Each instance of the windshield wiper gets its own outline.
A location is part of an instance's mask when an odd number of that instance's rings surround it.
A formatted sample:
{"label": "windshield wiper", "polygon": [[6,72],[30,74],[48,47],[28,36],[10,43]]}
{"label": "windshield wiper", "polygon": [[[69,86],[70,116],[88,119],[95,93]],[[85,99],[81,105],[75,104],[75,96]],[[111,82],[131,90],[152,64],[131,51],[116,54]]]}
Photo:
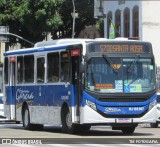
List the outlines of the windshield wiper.
{"label": "windshield wiper", "polygon": [[118,71],[113,65],[112,67],[113,64],[111,60],[108,56],[103,54],[102,56],[106,62],[107,64],[108,62],[108,64],[113,71],[113,72],[118,73]]}
{"label": "windshield wiper", "polygon": [[136,65],[134,64],[138,61],[136,60],[140,58],[140,55],[136,55],[134,60],[129,66],[127,72],[130,73],[133,66],[134,65]]}

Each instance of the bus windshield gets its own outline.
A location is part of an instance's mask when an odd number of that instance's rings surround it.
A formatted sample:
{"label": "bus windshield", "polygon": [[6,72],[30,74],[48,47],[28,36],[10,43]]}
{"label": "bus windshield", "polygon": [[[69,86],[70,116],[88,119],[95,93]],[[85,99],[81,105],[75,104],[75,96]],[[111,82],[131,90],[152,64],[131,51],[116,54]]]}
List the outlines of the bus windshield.
{"label": "bus windshield", "polygon": [[150,58],[141,58],[137,56],[132,58],[113,57],[103,56],[101,57],[94,57],[90,58],[87,62],[87,68],[85,86],[88,90],[94,91],[102,93],[116,93],[114,92],[134,93],[147,92],[151,91],[155,89],[154,64],[153,60]]}

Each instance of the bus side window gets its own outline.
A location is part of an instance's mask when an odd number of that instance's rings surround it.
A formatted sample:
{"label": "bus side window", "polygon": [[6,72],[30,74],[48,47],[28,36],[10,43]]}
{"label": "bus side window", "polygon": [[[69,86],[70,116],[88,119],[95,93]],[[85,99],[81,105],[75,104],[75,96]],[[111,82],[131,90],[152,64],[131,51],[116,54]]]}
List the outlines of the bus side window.
{"label": "bus side window", "polygon": [[59,53],[50,53],[47,55],[47,59],[48,71],[47,69],[48,77],[48,82],[58,82],[59,80]]}
{"label": "bus side window", "polygon": [[64,82],[69,82],[69,56],[68,52],[61,52],[61,81]]}
{"label": "bus side window", "polygon": [[28,56],[24,56],[24,71],[25,69],[24,74],[24,79],[25,81],[23,82],[27,83],[31,83],[34,82],[34,56],[32,55],[26,55]]}
{"label": "bus side window", "polygon": [[44,63],[45,65],[45,60],[42,56],[42,58],[38,58],[37,61],[37,82],[39,83],[43,83],[44,81],[45,74],[45,70]]}

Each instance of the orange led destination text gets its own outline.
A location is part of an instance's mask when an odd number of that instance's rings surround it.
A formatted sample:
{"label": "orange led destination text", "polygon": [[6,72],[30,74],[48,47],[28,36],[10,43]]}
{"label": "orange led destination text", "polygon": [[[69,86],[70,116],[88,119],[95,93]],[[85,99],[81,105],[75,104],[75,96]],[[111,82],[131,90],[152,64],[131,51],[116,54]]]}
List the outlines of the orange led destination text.
{"label": "orange led destination text", "polygon": [[127,52],[138,53],[142,53],[142,45],[129,45],[131,46],[127,45],[100,45],[100,51],[103,52]]}

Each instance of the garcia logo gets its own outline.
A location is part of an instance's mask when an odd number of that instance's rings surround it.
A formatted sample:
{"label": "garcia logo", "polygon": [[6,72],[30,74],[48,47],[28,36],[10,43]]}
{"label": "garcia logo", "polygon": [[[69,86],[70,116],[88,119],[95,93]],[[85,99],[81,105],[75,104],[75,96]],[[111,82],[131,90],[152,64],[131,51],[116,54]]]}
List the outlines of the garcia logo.
{"label": "garcia logo", "polygon": [[113,108],[109,107],[111,108],[105,108],[105,111],[106,113],[111,112],[120,112],[122,110],[118,108]]}

